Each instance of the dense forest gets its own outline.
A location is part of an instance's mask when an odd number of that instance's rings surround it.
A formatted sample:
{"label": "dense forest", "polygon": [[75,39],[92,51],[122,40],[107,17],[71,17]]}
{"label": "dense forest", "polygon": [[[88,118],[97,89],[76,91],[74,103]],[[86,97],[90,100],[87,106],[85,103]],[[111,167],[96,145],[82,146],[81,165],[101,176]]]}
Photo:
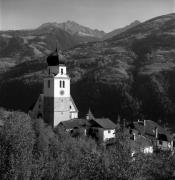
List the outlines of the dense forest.
{"label": "dense forest", "polygon": [[44,123],[42,119],[32,119],[25,113],[16,111],[16,112],[0,109],[0,121],[4,122],[4,124],[0,130],[0,179],[5,180],[5,179],[18,180],[36,180],[51,180],[84,179],[91,179],[95,180],[106,179],[137,180],[168,180],[174,178],[175,156],[167,152],[150,155],[139,154],[134,157],[131,157],[130,147],[127,139],[127,134],[123,133],[122,129],[119,129],[116,134],[116,141],[114,145],[107,147],[98,144],[91,139],[82,136],[72,137],[62,129],[58,127],[53,129]]}

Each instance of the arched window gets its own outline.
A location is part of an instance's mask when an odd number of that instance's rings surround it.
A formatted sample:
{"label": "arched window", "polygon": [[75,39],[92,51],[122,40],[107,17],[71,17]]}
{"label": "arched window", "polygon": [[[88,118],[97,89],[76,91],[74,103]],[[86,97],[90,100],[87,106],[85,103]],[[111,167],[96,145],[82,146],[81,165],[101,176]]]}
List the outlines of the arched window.
{"label": "arched window", "polygon": [[63,69],[61,67],[61,76],[63,73]]}
{"label": "arched window", "polygon": [[65,81],[63,81],[63,88],[65,88]]}
{"label": "arched window", "polygon": [[60,79],[60,89],[62,86],[62,81]]}

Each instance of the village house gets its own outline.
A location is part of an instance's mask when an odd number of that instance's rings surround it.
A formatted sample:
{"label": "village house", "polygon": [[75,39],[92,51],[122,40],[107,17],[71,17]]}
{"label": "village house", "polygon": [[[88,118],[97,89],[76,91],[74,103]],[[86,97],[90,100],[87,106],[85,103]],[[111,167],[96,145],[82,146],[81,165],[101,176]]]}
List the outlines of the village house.
{"label": "village house", "polygon": [[87,134],[96,139],[97,141],[102,142],[107,142],[107,141],[115,138],[116,126],[117,125],[113,123],[110,119],[106,118],[93,118],[95,119],[90,119],[89,122],[90,125],[88,131],[87,129]]}
{"label": "village house", "polygon": [[127,128],[130,135],[131,144],[131,148],[133,152],[137,152],[140,151],[144,153],[151,153],[156,152],[161,150],[164,151],[168,151],[172,150],[173,143],[172,142],[172,138],[170,134],[163,128],[157,123],[151,120],[143,120],[145,121],[140,121],[134,122],[128,125]]}
{"label": "village house", "polygon": [[89,109],[89,111],[84,119],[73,119],[66,121],[60,122],[59,126],[63,127],[68,133],[69,131],[71,135],[75,137],[75,136],[84,135],[92,138],[96,140],[97,142],[102,143],[115,138],[116,124],[111,121],[110,119],[106,118],[95,118],[91,111]]}

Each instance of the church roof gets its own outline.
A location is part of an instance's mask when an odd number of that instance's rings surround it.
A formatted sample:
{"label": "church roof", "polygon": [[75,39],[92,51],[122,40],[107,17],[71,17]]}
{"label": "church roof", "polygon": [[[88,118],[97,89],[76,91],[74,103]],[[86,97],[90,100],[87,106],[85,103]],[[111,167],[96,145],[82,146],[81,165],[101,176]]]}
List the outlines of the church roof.
{"label": "church roof", "polygon": [[89,110],[87,114],[87,115],[89,118],[89,120],[94,119],[95,119],[94,115],[92,113],[90,107]]}
{"label": "church roof", "polygon": [[76,106],[72,97],[73,96],[70,96],[70,100],[75,108],[76,112],[78,112],[78,108]]}
{"label": "church roof", "polygon": [[64,62],[64,58],[61,51],[58,51],[56,47],[56,50],[50,54],[47,58],[47,62],[48,66],[58,66],[60,64],[64,65],[65,63]]}
{"label": "church roof", "polygon": [[34,103],[33,101],[33,105],[32,103],[28,110],[30,111],[31,109],[32,111],[37,102],[39,98],[42,100],[43,100],[44,96],[44,94],[40,94],[38,98],[37,97],[37,101],[36,99]]}

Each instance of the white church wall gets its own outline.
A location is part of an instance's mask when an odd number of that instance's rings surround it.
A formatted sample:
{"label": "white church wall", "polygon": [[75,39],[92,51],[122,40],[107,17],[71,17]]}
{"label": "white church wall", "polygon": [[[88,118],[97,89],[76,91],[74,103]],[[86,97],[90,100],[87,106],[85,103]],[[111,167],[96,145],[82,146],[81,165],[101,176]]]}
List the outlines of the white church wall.
{"label": "white church wall", "polygon": [[[70,79],[68,78],[69,79],[65,78],[61,78],[61,79],[59,78],[55,78],[54,81],[54,97],[70,97]],[[64,80],[64,88],[62,85],[60,88],[60,81],[61,81],[63,82]]]}
{"label": "white church wall", "polygon": [[65,112],[54,112],[54,127],[56,127],[61,121],[65,121],[70,119],[69,115],[69,111]]}
{"label": "white church wall", "polygon": [[59,66],[59,75],[66,75],[67,71],[66,73],[66,66]]}
{"label": "white church wall", "polygon": [[37,118],[39,116],[37,115],[42,115],[43,117],[43,95],[41,94],[37,100],[33,108],[33,109],[32,113],[34,118]]}

